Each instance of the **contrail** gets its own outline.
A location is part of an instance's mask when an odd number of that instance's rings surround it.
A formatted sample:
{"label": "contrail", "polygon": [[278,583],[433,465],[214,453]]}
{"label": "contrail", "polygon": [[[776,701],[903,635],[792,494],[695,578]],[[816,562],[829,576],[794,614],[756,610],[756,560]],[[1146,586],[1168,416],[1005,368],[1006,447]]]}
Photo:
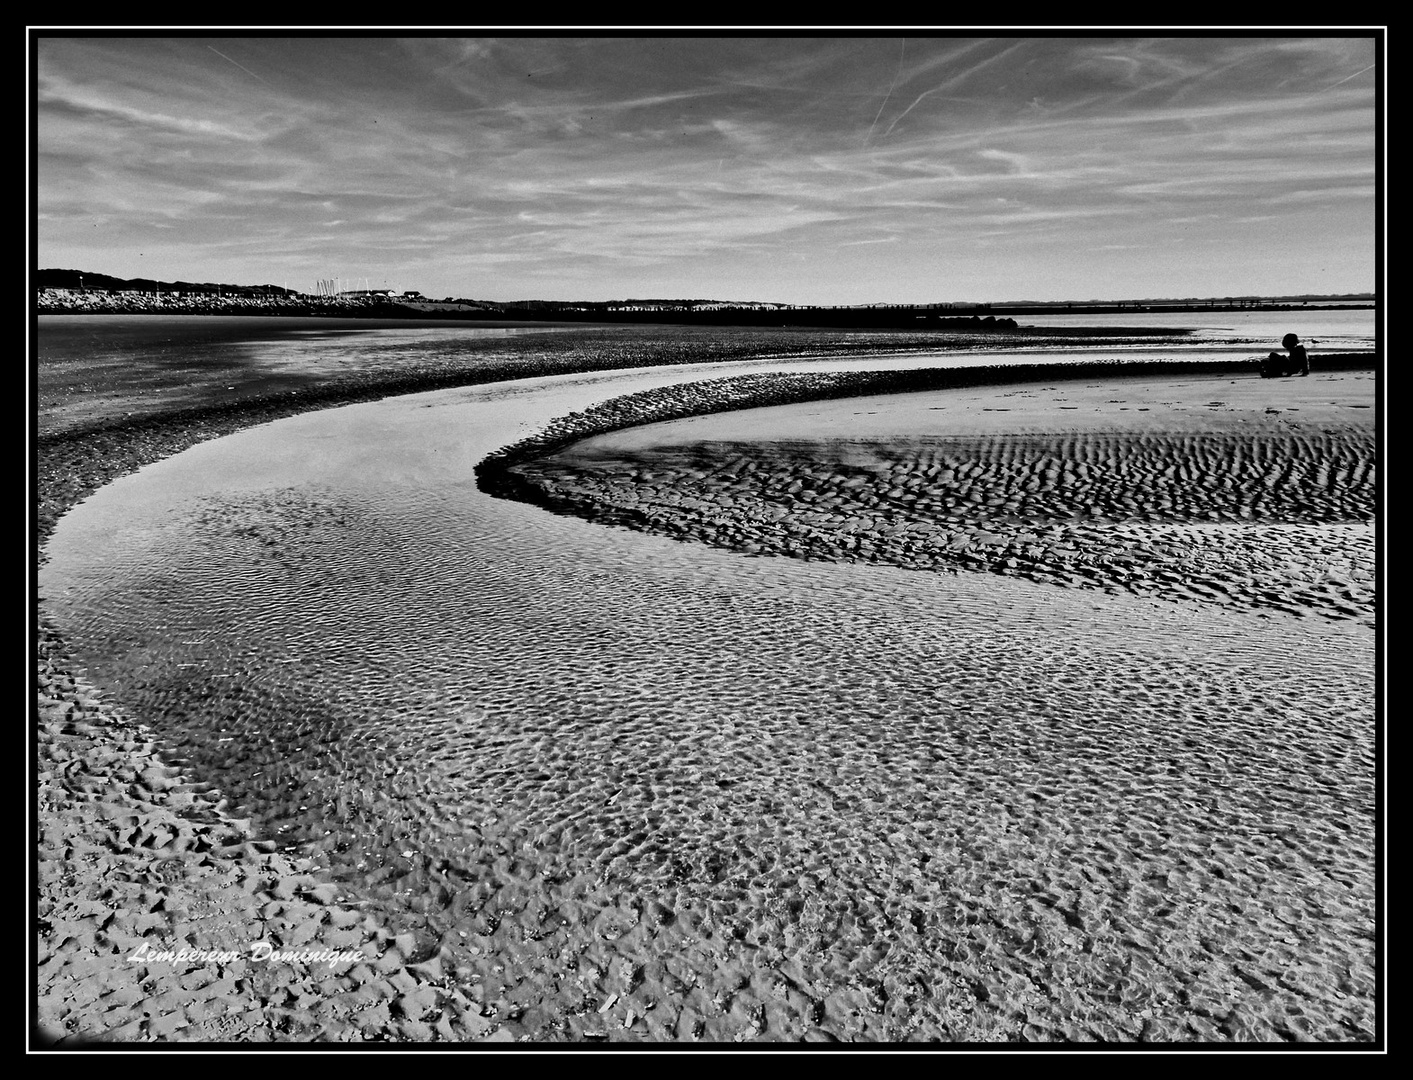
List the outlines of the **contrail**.
{"label": "contrail", "polygon": [[939,85],[921,93],[915,101],[895,119],[885,133],[885,137],[926,97],[935,92],[950,89],[977,72],[1001,59],[1022,46],[1025,42],[1017,42],[991,57],[982,60]]}
{"label": "contrail", "polygon": [[900,57],[895,74],[889,89],[867,134],[863,146],[867,146],[883,110],[888,102],[900,76],[905,52],[906,39],[903,39],[900,46]]}
{"label": "contrail", "polygon": [[1377,65],[1371,64],[1365,68],[1346,77],[1317,92],[1322,93],[1334,88],[1372,69]]}
{"label": "contrail", "polygon": [[268,86],[273,85],[255,73],[214,48],[208,45],[207,48],[250,75]]}

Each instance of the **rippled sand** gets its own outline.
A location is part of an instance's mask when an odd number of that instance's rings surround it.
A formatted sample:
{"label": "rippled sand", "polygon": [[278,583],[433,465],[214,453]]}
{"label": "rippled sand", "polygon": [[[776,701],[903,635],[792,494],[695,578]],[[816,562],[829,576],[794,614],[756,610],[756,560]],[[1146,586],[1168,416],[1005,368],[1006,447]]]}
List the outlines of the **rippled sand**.
{"label": "rippled sand", "polygon": [[1343,373],[1304,383],[1186,377],[1178,380],[1109,380],[1092,386],[957,390],[755,410],[642,426],[585,439],[558,453],[516,467],[554,506],[590,518],[757,554],[896,565],[923,570],[978,570],[1042,581],[1341,618],[1373,620],[1374,443],[1371,376]]}
{"label": "rippled sand", "polygon": [[[148,720],[184,770],[218,786],[259,831],[320,862],[326,877],[412,935],[403,948],[441,972],[419,1021],[482,1019],[534,1040],[1371,1040],[1374,1020],[1373,628],[1367,622],[1186,597],[1099,592],[993,573],[929,574],[890,565],[757,557],[601,525],[482,495],[470,477],[506,403],[463,391],[321,413],[222,440],[113,489],[102,522],[113,548],[84,569],[56,535],[55,600],[101,683]],[[1304,441],[1217,444],[1162,439],[1113,498],[1141,499],[1163,519],[1142,528],[1190,530],[1177,472],[1168,505],[1153,478],[1197,448],[1195,470],[1212,478],[1232,460],[1292,462],[1292,450],[1350,453],[1354,478],[1322,486],[1315,468],[1300,480],[1337,509],[1245,527],[1290,530],[1284,584],[1327,569],[1293,538],[1312,528],[1363,529],[1360,489],[1371,480],[1357,430]],[[965,433],[981,506],[1001,487],[1007,515],[1047,515],[1092,447],[1107,474],[1134,458],[1097,435],[1012,452],[996,433]],[[930,482],[948,468],[934,443],[913,443],[902,457]],[[1260,468],[1233,476],[1233,512],[1257,506]],[[1354,531],[1340,542],[1356,594],[1368,538]],[[771,470],[801,468],[801,449],[763,451]],[[1245,580],[1230,552],[1215,558],[1224,574]],[[1201,505],[1225,506],[1202,480]]]}

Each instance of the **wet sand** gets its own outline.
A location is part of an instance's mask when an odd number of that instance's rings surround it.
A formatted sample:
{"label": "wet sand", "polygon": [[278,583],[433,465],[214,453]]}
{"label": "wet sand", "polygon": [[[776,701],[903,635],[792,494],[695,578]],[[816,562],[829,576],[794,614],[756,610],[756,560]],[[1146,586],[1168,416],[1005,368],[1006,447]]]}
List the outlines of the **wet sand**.
{"label": "wet sand", "polygon": [[829,561],[882,563],[929,571],[983,571],[1047,582],[1373,623],[1373,530],[1374,508],[1373,373],[1347,372],[1300,380],[1256,380],[1206,376],[1115,378],[1089,384],[946,390],[749,410],[643,425],[589,438],[515,468],[553,507],[595,520],[713,544],[751,555],[784,555]]}
{"label": "wet sand", "polygon": [[[541,715],[536,727],[483,723],[464,759],[497,794],[441,857],[389,865],[379,882],[332,881],[320,861],[278,853],[151,754],[151,740],[53,663],[41,699],[41,1018],[53,1031],[135,1039],[508,1039],[600,1041],[960,1040],[1367,1041],[1373,1037],[1371,421],[1343,417],[1372,401],[1372,382],[1344,372],[1301,381],[1146,386],[1063,387],[1083,424],[1055,399],[1003,418],[1037,388],[942,391],[947,424],[819,435],[820,416],[764,441],[718,417],[678,444],[648,430],[514,466],[557,510],[609,522],[645,490],[668,493],[664,531],[728,547],[782,504],[808,532],[787,539],[783,553],[815,561],[867,511],[874,550],[844,573],[878,575],[901,636],[939,596],[903,567],[937,545],[887,539],[932,524],[985,561],[924,563],[957,573],[946,594],[972,635],[970,655],[940,655],[915,642],[890,651],[886,633],[857,636],[855,654],[887,683],[844,712],[823,744],[809,705],[831,688],[802,666],[795,689],[768,712],[737,709],[731,684],[772,678],[722,637],[683,657],[676,678],[702,680],[699,664],[720,666],[720,709],[694,702],[613,733]],[[113,959],[140,940],[273,941],[360,948],[367,959],[321,971],[306,965],[149,965],[140,975]],[[1031,567],[1005,582],[1006,558],[1075,571],[1060,549],[1091,550],[1116,530],[1128,545],[1158,537],[1180,581],[1235,583],[1227,591],[1141,594],[1109,562],[1068,589]],[[1112,652],[1101,676],[1057,634],[1015,663],[1026,624],[1072,627],[1078,639]],[[384,902],[392,891],[445,896],[449,914],[404,932]],[[645,576],[641,626],[634,601],[619,613],[635,629],[657,627],[650,607],[683,586]],[[444,814],[442,793],[408,790],[373,808]],[[1057,503],[1078,477],[1089,484],[1080,522]],[[1258,498],[1273,465],[1302,496]],[[1000,697],[1044,696],[1010,720],[992,707]],[[857,480],[886,466],[889,486],[867,501]],[[1272,543],[1291,556],[1247,590]],[[783,628],[792,625],[795,588],[770,600]],[[631,663],[637,630],[598,659]],[[1283,589],[1294,611],[1253,602],[1263,589]],[[602,690],[631,686],[630,668],[606,668]],[[713,533],[681,531],[701,502]],[[1003,547],[974,536],[978,506]],[[805,571],[824,589],[841,587],[823,564]],[[1215,539],[1253,527],[1285,540]],[[834,500],[827,523],[800,504]],[[1118,417],[1127,401],[1164,417]],[[960,488],[968,516],[936,495]],[[755,558],[750,573],[768,582],[771,559]],[[800,648],[824,647],[802,622]],[[1091,588],[1107,591],[1096,624]],[[1296,659],[1271,659],[1277,641]]]}

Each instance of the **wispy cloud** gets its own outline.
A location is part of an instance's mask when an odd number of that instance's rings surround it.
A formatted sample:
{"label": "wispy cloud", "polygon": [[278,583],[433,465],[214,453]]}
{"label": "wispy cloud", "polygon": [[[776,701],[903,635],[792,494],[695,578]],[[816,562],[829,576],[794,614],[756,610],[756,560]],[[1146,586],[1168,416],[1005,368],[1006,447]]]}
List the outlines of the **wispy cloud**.
{"label": "wispy cloud", "polygon": [[[1358,249],[1372,268],[1374,47],[1361,38],[958,38],[928,37],[712,38],[59,38],[40,39],[35,95],[38,117],[38,235],[42,261],[132,276],[123,259],[160,232],[175,276],[264,280],[266,264],[294,276],[418,274],[405,285],[439,295],[640,295],[679,281],[695,295],[738,295],[753,281],[801,302],[851,302],[853,294],[939,299],[940,277],[1034,280],[1051,266],[1112,281],[1101,261],[1141,244],[1199,246],[1296,276],[1276,236],[1281,217],[1299,220],[1304,244],[1321,253]],[[1179,273],[1170,261],[1155,260],[1148,274]]]}

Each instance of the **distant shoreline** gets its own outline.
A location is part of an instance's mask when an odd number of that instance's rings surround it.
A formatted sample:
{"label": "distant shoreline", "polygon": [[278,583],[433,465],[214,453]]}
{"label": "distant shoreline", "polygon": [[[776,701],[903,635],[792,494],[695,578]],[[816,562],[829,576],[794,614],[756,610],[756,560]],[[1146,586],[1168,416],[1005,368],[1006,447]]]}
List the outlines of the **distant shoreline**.
{"label": "distant shoreline", "polygon": [[[852,329],[965,330],[975,332],[1024,332],[1029,328],[1016,325],[1014,316],[1051,316],[1181,314],[1200,316],[1224,313],[1373,310],[1377,304],[1146,305],[1126,304],[1027,306],[955,310],[908,305],[861,308],[803,308],[714,306],[709,308],[648,306],[631,310],[607,304],[563,305],[497,305],[419,300],[404,302],[385,297],[327,297],[100,290],[46,290],[37,294],[36,315],[226,315],[280,317],[335,317],[394,321],[542,324],[733,326],[759,327],[786,326]],[[1142,330],[1180,336],[1185,331],[1168,328],[1094,328],[1104,334]]]}
{"label": "distant shoreline", "polygon": [[1143,305],[1132,303],[1081,305],[1045,305],[1023,306],[997,305],[992,309],[995,313],[1011,315],[1062,314],[1071,315],[1141,313],[1225,313],[1336,310],[1376,310],[1377,302],[1349,303],[1275,303],[1210,305],[1204,304],[1161,304]]}
{"label": "distant shoreline", "polygon": [[38,294],[37,315],[154,315],[177,316],[224,315],[280,317],[332,317],[397,321],[545,324],[733,326],[783,326],[837,328],[992,331],[1016,331],[1014,319],[987,314],[941,315],[935,311],[911,308],[867,309],[764,309],[732,308],[705,310],[620,310],[601,305],[551,307],[491,306],[427,301],[400,302],[384,297],[302,297],[223,295],[204,293],[136,293],[106,290],[81,292],[51,290]]}

